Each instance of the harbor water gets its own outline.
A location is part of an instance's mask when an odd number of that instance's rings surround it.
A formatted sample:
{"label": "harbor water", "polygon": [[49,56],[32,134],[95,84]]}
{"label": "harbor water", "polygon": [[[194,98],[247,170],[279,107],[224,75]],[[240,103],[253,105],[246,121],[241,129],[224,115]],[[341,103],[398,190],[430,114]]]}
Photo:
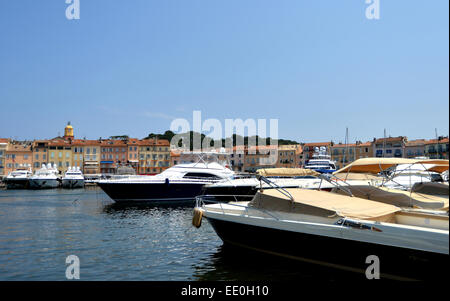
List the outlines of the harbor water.
{"label": "harbor water", "polygon": [[55,189],[51,190],[0,190],[0,280],[66,280],[66,258],[70,255],[76,255],[80,262],[80,280],[129,280],[152,281],[238,280],[275,281],[305,279],[337,280],[341,277],[347,278],[353,275],[345,275],[341,272],[273,256],[225,246],[206,219],[198,229],[191,225],[193,207],[117,206],[97,187],[72,190]]}

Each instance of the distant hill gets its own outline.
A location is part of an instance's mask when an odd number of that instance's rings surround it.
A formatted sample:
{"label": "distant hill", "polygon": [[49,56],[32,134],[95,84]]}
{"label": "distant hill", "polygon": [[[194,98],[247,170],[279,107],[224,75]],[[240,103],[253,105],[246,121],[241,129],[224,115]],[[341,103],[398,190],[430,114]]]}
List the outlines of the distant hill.
{"label": "distant hill", "polygon": [[[196,132],[190,131],[185,133],[179,134],[179,138],[180,137],[184,139],[189,139],[191,148],[192,151],[193,147],[194,136],[197,140],[200,135],[200,140],[203,146],[204,139],[208,139],[210,141],[209,145],[213,147],[214,143],[214,139],[203,134]],[[243,141],[243,145],[247,146],[248,146],[249,136],[243,136],[233,134],[233,136],[225,139],[221,139],[216,145],[220,145],[225,148],[226,142],[232,140],[232,145],[236,146],[238,143]],[[153,138],[161,139],[165,139],[171,141],[176,134],[169,130],[164,132],[164,134],[159,134],[151,133],[143,139],[155,139]],[[288,145],[301,144],[298,142],[293,140],[283,139],[278,139],[278,145]],[[276,141],[269,137],[261,139],[265,139],[266,144],[264,145],[269,145],[272,139],[272,145],[276,144]],[[259,136],[252,136],[250,137],[256,140],[256,145],[260,145],[258,144]],[[178,143],[178,147],[182,145],[181,139]],[[242,146],[242,143],[238,144]]]}

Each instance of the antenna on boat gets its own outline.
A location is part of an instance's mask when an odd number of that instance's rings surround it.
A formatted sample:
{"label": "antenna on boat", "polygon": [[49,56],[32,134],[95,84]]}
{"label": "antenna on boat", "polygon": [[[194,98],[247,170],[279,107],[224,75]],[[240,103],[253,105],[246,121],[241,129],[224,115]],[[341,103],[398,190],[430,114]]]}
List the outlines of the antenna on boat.
{"label": "antenna on boat", "polygon": [[383,146],[383,152],[382,156],[384,159],[385,155],[385,153],[386,149],[385,151],[386,141],[386,129],[384,129],[384,133]]}

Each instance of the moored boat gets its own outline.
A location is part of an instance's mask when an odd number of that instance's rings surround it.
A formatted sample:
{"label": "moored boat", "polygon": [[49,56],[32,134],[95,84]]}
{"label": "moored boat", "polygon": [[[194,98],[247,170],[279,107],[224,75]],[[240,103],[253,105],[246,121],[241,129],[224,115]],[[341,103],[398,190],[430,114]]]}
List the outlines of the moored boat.
{"label": "moored boat", "polygon": [[113,179],[100,180],[97,183],[106,194],[113,200],[119,203],[141,203],[164,204],[194,204],[196,196],[200,194],[201,190],[204,185],[217,182],[224,179],[232,177],[234,173],[229,167],[227,159],[219,159],[219,155],[224,158],[225,154],[212,152],[203,152],[201,153],[186,153],[181,155],[180,159],[182,163],[169,168],[160,174],[152,176],[129,176]]}
{"label": "moored boat", "polygon": [[52,166],[50,163],[46,166],[44,163],[41,168],[42,169],[37,170],[34,175],[30,177],[29,182],[29,188],[34,189],[44,189],[59,188],[61,180],[59,176],[59,173],[55,165]]}
{"label": "moored boat", "polygon": [[72,167],[74,168],[69,167],[69,168],[62,179],[62,187],[64,188],[68,188],[72,189],[77,188],[83,188],[85,183],[84,177],[79,167]]}
{"label": "moored boat", "polygon": [[448,215],[434,212],[404,210],[400,207],[355,197],[341,195],[330,192],[295,188],[288,189],[265,190],[258,192],[250,202],[208,203],[207,199],[198,196],[195,210],[198,224],[198,216],[206,218],[224,243],[284,257],[345,270],[364,273],[368,265],[366,261],[369,256],[377,256],[381,264],[381,278],[418,279],[437,276],[436,272],[448,265],[449,241]]}
{"label": "moored boat", "polygon": [[19,166],[16,170],[9,173],[3,180],[5,184],[7,189],[24,189],[28,188],[29,183],[29,179],[32,175],[31,167],[29,166]]}

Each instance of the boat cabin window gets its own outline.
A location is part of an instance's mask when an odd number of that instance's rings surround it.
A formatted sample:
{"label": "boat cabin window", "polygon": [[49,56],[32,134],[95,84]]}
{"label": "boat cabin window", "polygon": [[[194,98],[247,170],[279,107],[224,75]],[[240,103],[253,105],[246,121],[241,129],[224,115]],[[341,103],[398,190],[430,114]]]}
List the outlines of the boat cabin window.
{"label": "boat cabin window", "polygon": [[182,177],[185,178],[198,178],[215,179],[219,179],[221,178],[213,174],[206,173],[202,173],[190,172],[191,173],[187,173]]}

